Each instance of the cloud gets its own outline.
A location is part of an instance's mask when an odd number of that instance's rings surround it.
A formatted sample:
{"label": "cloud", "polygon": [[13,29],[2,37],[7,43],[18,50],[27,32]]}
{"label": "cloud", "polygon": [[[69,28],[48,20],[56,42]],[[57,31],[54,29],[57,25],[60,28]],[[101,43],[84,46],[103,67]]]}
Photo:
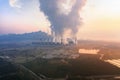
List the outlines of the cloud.
{"label": "cloud", "polygon": [[21,8],[21,5],[20,0],[9,0],[9,3],[11,7],[17,8]]}

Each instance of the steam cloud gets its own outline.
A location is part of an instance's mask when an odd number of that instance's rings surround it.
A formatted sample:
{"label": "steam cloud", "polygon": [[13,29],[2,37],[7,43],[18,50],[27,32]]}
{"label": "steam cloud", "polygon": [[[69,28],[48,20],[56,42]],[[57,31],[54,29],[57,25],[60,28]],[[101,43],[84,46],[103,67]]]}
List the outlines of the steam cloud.
{"label": "steam cloud", "polygon": [[56,36],[61,36],[63,35],[65,30],[69,29],[71,30],[71,34],[74,35],[78,32],[78,28],[81,24],[82,23],[82,19],[80,17],[80,13],[79,13],[81,9],[84,5],[86,1],[87,0],[39,0],[40,2],[40,6],[41,12],[42,10],[47,17],[51,24],[51,30],[54,31]]}
{"label": "steam cloud", "polygon": [[9,0],[9,3],[11,7],[20,8],[21,8],[21,4],[20,3],[19,4],[20,0]]}

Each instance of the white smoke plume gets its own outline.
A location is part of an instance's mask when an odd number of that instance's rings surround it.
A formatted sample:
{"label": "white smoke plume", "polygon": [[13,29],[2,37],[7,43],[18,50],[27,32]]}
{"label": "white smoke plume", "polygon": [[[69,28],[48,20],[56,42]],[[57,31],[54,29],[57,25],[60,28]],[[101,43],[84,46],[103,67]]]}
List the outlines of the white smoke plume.
{"label": "white smoke plume", "polygon": [[40,10],[44,12],[44,13],[47,17],[51,24],[51,28],[53,32],[54,31],[56,36],[63,36],[63,35],[65,31],[66,30],[70,29],[71,31],[71,35],[76,35],[77,31],[78,33],[78,28],[81,26],[82,22],[82,20],[80,16],[80,11],[81,9],[84,5],[86,1],[87,0],[39,0],[40,2]]}

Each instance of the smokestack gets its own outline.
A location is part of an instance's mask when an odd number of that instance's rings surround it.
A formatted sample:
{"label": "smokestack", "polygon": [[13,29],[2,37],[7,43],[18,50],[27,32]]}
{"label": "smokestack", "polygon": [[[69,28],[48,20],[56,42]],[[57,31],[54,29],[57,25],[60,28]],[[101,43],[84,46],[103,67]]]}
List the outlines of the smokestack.
{"label": "smokestack", "polygon": [[63,37],[61,37],[61,44],[65,43],[63,41]]}
{"label": "smokestack", "polygon": [[51,26],[51,30],[52,28],[51,33],[53,40],[51,41],[56,43],[57,41],[56,35],[54,31],[54,26]]}
{"label": "smokestack", "polygon": [[77,44],[77,37],[75,37],[75,44]]}

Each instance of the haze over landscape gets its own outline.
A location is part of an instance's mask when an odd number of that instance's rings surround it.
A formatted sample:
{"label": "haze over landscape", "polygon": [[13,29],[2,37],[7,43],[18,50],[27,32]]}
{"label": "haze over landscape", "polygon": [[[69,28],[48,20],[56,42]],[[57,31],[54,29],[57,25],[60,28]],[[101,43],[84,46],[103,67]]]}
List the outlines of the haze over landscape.
{"label": "haze over landscape", "polygon": [[120,22],[120,0],[0,0],[0,80],[120,80]]}
{"label": "haze over landscape", "polygon": [[[81,20],[79,21],[80,25],[72,25],[73,27],[77,26],[76,29],[78,29],[77,35],[78,39],[85,39],[98,40],[117,41],[117,43],[120,39],[120,34],[119,36],[120,30],[120,7],[120,1],[118,0],[85,0],[84,3],[84,5],[80,8],[78,8],[79,10]],[[38,0],[25,0],[27,1],[21,0],[0,0],[0,35],[3,34],[9,34],[13,33],[18,34],[38,31],[40,30],[49,33],[52,28],[49,27],[54,24],[50,21],[50,17],[47,17],[50,15],[46,15],[40,5],[42,3]],[[67,2],[63,2],[61,1],[62,6],[60,6],[60,14],[66,13],[65,14],[72,12],[71,11],[71,7],[73,4],[68,0]],[[69,29],[71,24],[70,23],[65,33],[67,37],[70,34]],[[58,25],[62,27],[64,25],[58,24]],[[81,3],[83,3],[82,0],[81,1]],[[73,0],[73,2],[74,4],[74,0]],[[70,17],[70,16],[71,15],[67,16]],[[71,29],[73,30],[72,27]],[[62,11],[61,9],[62,7]],[[65,4],[62,4],[63,3]],[[54,6],[55,8],[55,5]]]}

